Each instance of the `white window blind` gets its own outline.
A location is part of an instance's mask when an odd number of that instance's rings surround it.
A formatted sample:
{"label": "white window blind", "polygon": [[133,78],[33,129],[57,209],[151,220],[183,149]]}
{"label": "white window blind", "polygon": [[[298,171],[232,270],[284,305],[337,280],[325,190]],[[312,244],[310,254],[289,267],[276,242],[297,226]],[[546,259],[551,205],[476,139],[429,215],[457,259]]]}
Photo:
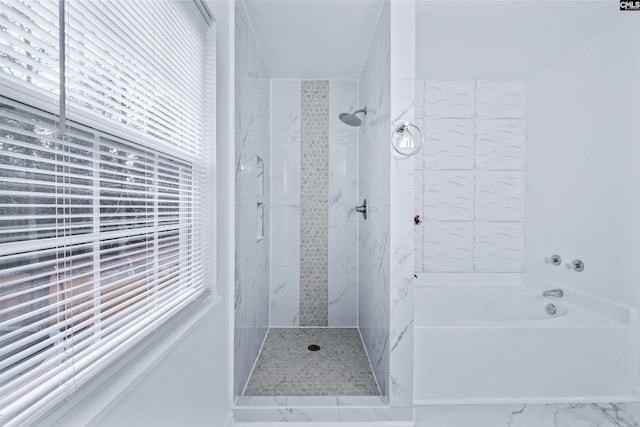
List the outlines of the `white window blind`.
{"label": "white window blind", "polygon": [[203,54],[206,43],[206,22],[193,2],[152,1],[100,1],[72,0],[66,2],[69,26],[67,60],[69,111],[83,116],[88,114],[95,119],[107,118],[127,128],[152,137],[155,144],[163,143],[195,156],[201,155],[200,142],[203,137],[202,113],[205,97],[204,85],[206,68]]}
{"label": "white window blind", "polygon": [[46,105],[57,105],[60,86],[59,29],[59,2],[55,0],[40,0],[36,1],[24,0],[3,0],[0,4],[0,67],[3,83],[3,94],[15,97],[19,97],[26,92],[33,102],[37,98]]}
{"label": "white window blind", "polygon": [[[202,263],[206,242],[202,221],[204,163],[204,120],[207,77],[207,24],[193,2],[94,2],[66,1],[65,35],[67,54],[60,61],[65,70],[66,113],[62,123],[59,110],[30,105],[30,96],[0,97],[0,425],[17,425],[63,399],[160,324],[202,294],[206,266]],[[19,7],[30,9],[20,15],[22,32],[9,50],[2,41],[0,84],[4,89],[18,81],[33,93],[60,94],[54,83],[44,88],[53,67],[33,68],[13,51],[22,52],[26,59],[43,53],[26,38],[55,22],[58,3],[44,0],[0,3],[1,38],[5,38],[7,16]],[[47,58],[56,58],[60,48],[53,43]],[[14,71],[24,69],[34,74],[33,79]],[[52,11],[45,18],[28,11]]]}

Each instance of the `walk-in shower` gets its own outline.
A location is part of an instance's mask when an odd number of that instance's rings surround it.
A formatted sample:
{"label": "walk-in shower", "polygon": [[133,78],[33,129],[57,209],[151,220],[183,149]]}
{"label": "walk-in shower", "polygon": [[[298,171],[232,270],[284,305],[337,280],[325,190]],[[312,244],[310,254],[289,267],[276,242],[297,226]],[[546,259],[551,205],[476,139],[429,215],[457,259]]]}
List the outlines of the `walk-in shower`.
{"label": "walk-in shower", "polygon": [[[382,53],[389,50],[389,2],[326,2],[314,3],[313,12],[301,4],[298,20],[317,25],[316,13],[330,14],[337,30],[352,34],[354,20],[367,29],[362,38],[361,64],[342,71],[334,57],[344,49],[357,48],[357,44],[330,51],[305,54],[304,68],[293,73],[277,58],[284,46],[268,41],[280,16],[275,9],[282,7],[282,12],[294,13],[290,2],[239,1],[236,7],[236,173],[236,224],[243,224],[236,229],[235,372],[236,415],[251,417],[259,404],[269,403],[275,417],[282,417],[282,407],[324,404],[324,417],[348,416],[349,410],[339,405],[384,405],[388,402],[389,382],[388,359],[390,350],[388,305],[389,297],[387,270],[379,272],[380,264],[388,263],[380,224],[389,216],[383,207],[373,205],[367,221],[357,208],[372,193],[378,203],[384,203],[385,173],[362,165],[370,157],[388,155],[388,136],[384,141],[376,136],[390,132],[389,56]],[[362,126],[370,107],[376,111],[375,120]],[[319,54],[327,57],[311,66]],[[289,40],[307,37],[297,34]]]}

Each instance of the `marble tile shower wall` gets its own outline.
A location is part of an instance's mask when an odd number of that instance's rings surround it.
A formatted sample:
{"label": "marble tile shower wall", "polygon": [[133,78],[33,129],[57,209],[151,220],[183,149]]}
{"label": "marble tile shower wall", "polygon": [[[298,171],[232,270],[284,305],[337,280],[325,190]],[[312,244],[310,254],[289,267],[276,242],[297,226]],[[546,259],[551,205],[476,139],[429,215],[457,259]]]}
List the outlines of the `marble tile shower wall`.
{"label": "marble tile shower wall", "polygon": [[360,215],[358,223],[358,325],[377,381],[382,395],[388,395],[390,378],[390,335],[390,241],[390,148],[388,144],[390,129],[390,22],[389,18],[390,8],[389,2],[385,2],[359,81],[359,95],[361,105],[369,110],[359,130],[358,171],[359,195],[368,199],[369,216],[365,222]]}
{"label": "marble tile shower wall", "polygon": [[300,142],[301,80],[271,80],[271,141],[270,145],[271,155],[271,228],[273,236],[271,243],[270,327],[292,327],[300,325],[299,309],[300,305]]}
{"label": "marble tile shower wall", "polygon": [[[234,348],[234,391],[236,395],[241,393],[256,359],[269,325],[269,239],[269,210],[263,207],[270,205],[269,176],[270,153],[269,146],[269,77],[258,50],[256,39],[250,27],[244,4],[236,2],[236,43],[235,59],[236,67],[236,124],[236,174],[236,259],[234,309],[235,313]],[[264,238],[258,239],[258,203],[262,203],[263,209]],[[263,178],[258,171],[258,156],[262,159],[264,167]],[[261,178],[265,182],[264,190],[258,190]]]}
{"label": "marble tile shower wall", "polygon": [[[271,242],[271,327],[301,326],[300,315],[300,254],[301,124],[301,80],[271,80],[271,225],[273,238]],[[328,159],[329,163],[327,197],[328,216],[327,293],[324,303],[328,305],[327,326],[357,326],[357,246],[357,226],[354,211],[357,193],[357,129],[343,124],[337,118],[339,113],[356,107],[358,96],[357,80],[330,80],[329,88],[328,130],[329,134]]]}
{"label": "marble tile shower wall", "polygon": [[[413,416],[414,295],[413,297],[414,251],[412,213],[414,209],[414,156],[400,156],[389,145],[387,149],[391,152],[389,168],[390,193],[389,246],[390,257],[389,280],[390,285],[389,356],[389,404],[404,411],[407,419],[412,420]],[[406,20],[406,16],[416,16],[416,1],[390,1],[390,118],[392,123],[403,118],[415,124],[415,82],[416,20]],[[388,144],[388,132],[384,141]]]}
{"label": "marble tile shower wall", "polygon": [[426,146],[415,162],[416,210],[424,219],[415,236],[415,271],[434,272],[521,272],[523,267],[524,241],[524,180],[526,129],[525,124],[525,84],[517,81],[454,81],[416,80],[416,119],[426,131]]}
{"label": "marble tile shower wall", "polygon": [[358,128],[346,125],[339,120],[338,115],[342,112],[351,111],[361,107],[358,104],[358,82],[354,80],[331,80],[330,85],[329,110],[329,179],[328,186],[329,208],[328,299],[328,326],[333,327],[354,327],[358,325],[357,314],[357,220],[355,207],[358,203]]}

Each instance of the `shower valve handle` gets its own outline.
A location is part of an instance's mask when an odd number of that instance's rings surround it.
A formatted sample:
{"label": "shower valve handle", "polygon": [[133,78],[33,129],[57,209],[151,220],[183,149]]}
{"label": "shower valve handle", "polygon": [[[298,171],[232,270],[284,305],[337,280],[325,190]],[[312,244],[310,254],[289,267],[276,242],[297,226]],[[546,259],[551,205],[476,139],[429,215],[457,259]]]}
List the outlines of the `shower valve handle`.
{"label": "shower valve handle", "polygon": [[367,219],[367,199],[365,198],[362,205],[356,207],[356,212],[362,213],[365,220]]}

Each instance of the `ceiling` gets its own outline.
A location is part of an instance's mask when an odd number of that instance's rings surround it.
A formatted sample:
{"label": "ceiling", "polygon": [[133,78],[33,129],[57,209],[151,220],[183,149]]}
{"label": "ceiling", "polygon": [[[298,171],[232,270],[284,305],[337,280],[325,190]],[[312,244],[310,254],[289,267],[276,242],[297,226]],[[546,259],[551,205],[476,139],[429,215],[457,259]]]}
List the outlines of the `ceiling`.
{"label": "ceiling", "polygon": [[271,78],[276,79],[358,79],[362,70],[377,22],[382,4],[380,0],[249,0],[244,2],[266,66]]}
{"label": "ceiling", "polygon": [[[507,1],[461,0],[416,0],[416,77],[423,79],[527,79],[546,65],[586,42],[633,13],[620,12],[617,0],[511,0]],[[360,75],[380,13],[382,0],[245,0],[245,5],[266,66],[272,79],[357,79]]]}
{"label": "ceiling", "polygon": [[430,1],[418,0],[416,7],[416,77],[422,79],[491,79],[495,80],[512,79],[526,80],[546,65],[593,38],[622,19],[629,18],[632,13],[619,12],[619,4],[616,0],[596,1],[461,1]]}

